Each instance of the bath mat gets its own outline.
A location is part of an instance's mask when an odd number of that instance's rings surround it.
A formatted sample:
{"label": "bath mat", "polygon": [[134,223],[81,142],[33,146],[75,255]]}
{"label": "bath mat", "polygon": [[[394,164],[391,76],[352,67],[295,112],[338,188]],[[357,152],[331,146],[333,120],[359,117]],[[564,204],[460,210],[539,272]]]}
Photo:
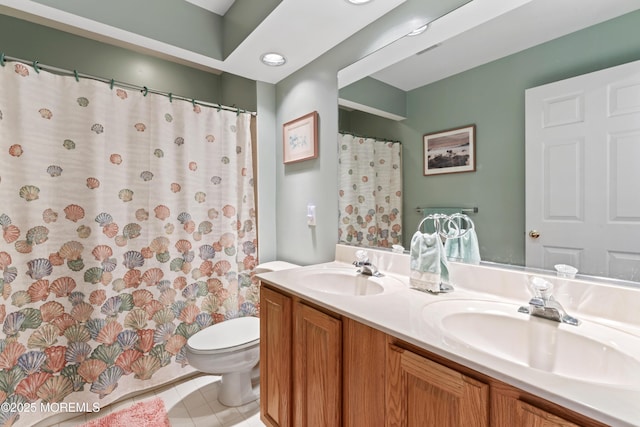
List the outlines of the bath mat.
{"label": "bath mat", "polygon": [[91,421],[81,425],[81,427],[139,427],[170,427],[169,419],[162,399],[158,398],[136,403],[129,407]]}

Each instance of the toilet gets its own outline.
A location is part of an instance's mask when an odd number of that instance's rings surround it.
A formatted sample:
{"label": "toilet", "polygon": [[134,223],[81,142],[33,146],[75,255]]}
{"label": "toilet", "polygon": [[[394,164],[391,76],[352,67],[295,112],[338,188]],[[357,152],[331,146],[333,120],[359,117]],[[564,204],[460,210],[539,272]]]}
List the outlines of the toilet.
{"label": "toilet", "polygon": [[[241,406],[258,398],[252,391],[251,375],[259,360],[259,346],[260,326],[259,317],[239,317],[221,322],[208,327],[198,332],[189,338],[186,344],[186,354],[189,364],[198,371],[211,374],[221,375],[221,384],[218,394],[218,400],[225,406]],[[297,265],[280,261],[274,261],[258,265],[255,269],[256,273],[261,273],[298,267]]]}

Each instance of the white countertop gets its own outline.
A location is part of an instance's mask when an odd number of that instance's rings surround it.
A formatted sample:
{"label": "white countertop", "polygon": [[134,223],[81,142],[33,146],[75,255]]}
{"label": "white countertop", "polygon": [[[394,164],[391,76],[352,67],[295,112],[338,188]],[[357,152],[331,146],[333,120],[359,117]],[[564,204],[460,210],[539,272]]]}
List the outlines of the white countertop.
{"label": "white countertop", "polygon": [[[300,286],[301,273],[314,269],[356,268],[349,263],[337,261],[329,263],[259,274],[259,278],[277,288],[337,313],[363,323],[405,341],[458,363],[604,423],[614,426],[640,426],[640,385],[627,387],[604,385],[575,380],[507,361],[463,345],[452,343],[436,328],[430,327],[423,317],[423,308],[431,303],[448,299],[500,300],[515,304],[526,305],[528,301],[528,294],[519,284],[506,286],[496,297],[496,290],[505,286],[506,279],[498,280],[494,277],[490,284],[482,285],[488,276],[497,272],[482,267],[461,265],[457,276],[461,282],[468,282],[470,277],[478,278],[470,287],[457,286],[453,293],[434,295],[410,289],[408,275],[403,274],[405,255],[383,253],[377,261],[388,270],[380,269],[388,276],[397,278],[404,285],[395,287],[389,292],[363,297],[327,293]],[[566,287],[579,290],[580,296],[569,298],[567,304],[562,303],[570,314],[592,321],[602,320],[601,324],[609,325],[639,337],[640,289],[621,289],[621,295],[612,295],[610,304],[623,301],[630,305],[631,314],[625,314],[619,304],[608,309],[618,313],[617,318],[601,319],[593,316],[600,308],[591,306],[596,296],[599,304],[606,304],[599,293],[612,294],[611,289],[592,289],[593,285],[570,281]],[[556,283],[557,289],[561,295],[565,292],[562,283]],[[336,259],[346,258],[338,249]],[[640,359],[640,346],[635,356]]]}

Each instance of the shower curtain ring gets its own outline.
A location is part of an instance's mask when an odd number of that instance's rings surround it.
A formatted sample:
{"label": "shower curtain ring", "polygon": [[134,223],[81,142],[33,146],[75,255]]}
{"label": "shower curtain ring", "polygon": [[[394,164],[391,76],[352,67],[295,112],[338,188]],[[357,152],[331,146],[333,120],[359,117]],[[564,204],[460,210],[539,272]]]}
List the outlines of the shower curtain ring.
{"label": "shower curtain ring", "polygon": [[114,81],[113,77],[110,81],[110,89],[113,89],[114,85]]}
{"label": "shower curtain ring", "polygon": [[32,65],[35,70],[37,74],[38,72],[39,74],[40,70],[38,66],[38,61],[36,60],[34,60]]}
{"label": "shower curtain ring", "polygon": [[148,93],[148,88],[145,86],[143,86],[143,96],[145,96],[146,97]]}
{"label": "shower curtain ring", "polygon": [[5,56],[4,52],[0,52],[0,64],[3,68],[5,65]]}
{"label": "shower curtain ring", "polygon": [[192,104],[194,108],[196,107],[196,103],[195,99],[192,99]]}
{"label": "shower curtain ring", "polygon": [[170,102],[171,104],[172,102],[172,93],[169,93],[168,95]]}
{"label": "shower curtain ring", "polygon": [[79,82],[79,76],[77,70],[74,69],[74,76],[76,81]]}

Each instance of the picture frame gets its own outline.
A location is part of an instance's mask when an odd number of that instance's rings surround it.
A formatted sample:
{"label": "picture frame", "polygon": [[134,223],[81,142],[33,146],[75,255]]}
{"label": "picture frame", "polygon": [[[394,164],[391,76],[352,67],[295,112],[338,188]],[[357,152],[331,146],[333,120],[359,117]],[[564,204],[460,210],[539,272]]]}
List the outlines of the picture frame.
{"label": "picture frame", "polygon": [[475,171],[476,128],[475,124],[431,133],[423,135],[423,172],[424,176]]}
{"label": "picture frame", "polygon": [[283,125],[283,160],[284,164],[288,164],[316,158],[318,157],[318,142],[317,137],[318,115],[317,110],[288,122]]}

